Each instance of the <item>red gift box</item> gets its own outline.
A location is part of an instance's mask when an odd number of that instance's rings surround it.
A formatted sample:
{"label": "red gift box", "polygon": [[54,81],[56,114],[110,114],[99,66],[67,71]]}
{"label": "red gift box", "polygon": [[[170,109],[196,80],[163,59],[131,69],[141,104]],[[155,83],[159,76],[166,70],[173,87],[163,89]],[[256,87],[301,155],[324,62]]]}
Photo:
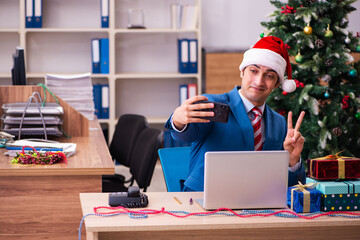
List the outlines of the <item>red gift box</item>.
{"label": "red gift box", "polygon": [[338,156],[339,153],[333,155],[329,155],[325,157],[313,159],[308,159],[307,162],[308,168],[308,172],[307,176],[315,179],[322,180],[345,179],[360,178],[360,159],[351,157]]}

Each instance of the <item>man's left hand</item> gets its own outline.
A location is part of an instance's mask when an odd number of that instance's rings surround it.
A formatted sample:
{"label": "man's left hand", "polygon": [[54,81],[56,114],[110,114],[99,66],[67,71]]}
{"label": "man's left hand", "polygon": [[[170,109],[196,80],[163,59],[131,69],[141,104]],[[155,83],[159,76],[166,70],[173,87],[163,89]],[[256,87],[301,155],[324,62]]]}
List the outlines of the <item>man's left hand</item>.
{"label": "man's left hand", "polygon": [[303,119],[306,112],[302,111],[296,123],[295,128],[293,128],[292,119],[292,114],[291,110],[288,114],[288,117],[287,122],[288,126],[287,135],[283,144],[285,150],[289,152],[289,166],[291,167],[295,165],[300,159],[301,154],[305,140],[305,139],[301,134],[299,130]]}

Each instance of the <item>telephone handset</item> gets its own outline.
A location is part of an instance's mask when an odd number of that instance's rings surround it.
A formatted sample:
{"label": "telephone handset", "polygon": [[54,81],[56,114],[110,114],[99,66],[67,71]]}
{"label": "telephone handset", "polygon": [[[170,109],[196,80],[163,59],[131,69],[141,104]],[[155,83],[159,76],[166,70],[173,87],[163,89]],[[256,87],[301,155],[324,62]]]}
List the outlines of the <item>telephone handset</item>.
{"label": "telephone handset", "polygon": [[109,196],[109,205],[112,207],[120,206],[128,208],[137,208],[146,207],[148,204],[148,197],[144,193],[140,193],[140,188],[136,186],[131,186],[128,188],[128,192],[118,192],[110,193]]}

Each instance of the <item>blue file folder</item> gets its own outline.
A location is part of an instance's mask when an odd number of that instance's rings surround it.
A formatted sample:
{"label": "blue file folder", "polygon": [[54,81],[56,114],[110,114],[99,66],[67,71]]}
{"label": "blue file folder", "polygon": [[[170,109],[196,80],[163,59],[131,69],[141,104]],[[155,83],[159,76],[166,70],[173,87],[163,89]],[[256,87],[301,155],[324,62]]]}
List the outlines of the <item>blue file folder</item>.
{"label": "blue file folder", "polygon": [[178,69],[180,73],[188,73],[189,69],[188,65],[189,63],[189,47],[188,40],[186,39],[178,39],[178,60],[179,64]]}
{"label": "blue file folder", "polygon": [[42,28],[42,0],[34,0],[33,5],[34,11],[34,15],[33,28]]}
{"label": "blue file folder", "polygon": [[107,38],[103,38],[105,39],[100,39],[100,72],[104,74],[108,74],[109,72],[109,39]]}
{"label": "blue file folder", "polygon": [[108,119],[109,117],[109,86],[107,85],[101,85],[101,118],[104,119]]}
{"label": "blue file folder", "polygon": [[91,40],[91,45],[92,69],[92,73],[100,73],[100,39],[95,38]]}
{"label": "blue file folder", "polygon": [[197,73],[198,71],[198,46],[197,48],[198,43],[197,39],[189,39],[189,68],[188,72],[191,73]]}
{"label": "blue file folder", "polygon": [[186,84],[181,84],[179,87],[179,105],[181,105],[184,101],[188,99],[188,85]]}
{"label": "blue file folder", "polygon": [[104,28],[108,28],[109,26],[109,0],[101,0],[101,27]]}
{"label": "blue file folder", "polygon": [[33,23],[34,19],[33,18],[34,14],[33,1],[35,0],[26,0],[25,3],[25,24],[26,28],[31,28],[33,27]]}
{"label": "blue file folder", "polygon": [[102,101],[101,94],[101,90],[102,86],[97,84],[98,85],[93,85],[93,94],[94,100],[95,114],[99,120],[101,117],[101,111],[102,113],[101,106],[101,99]]}

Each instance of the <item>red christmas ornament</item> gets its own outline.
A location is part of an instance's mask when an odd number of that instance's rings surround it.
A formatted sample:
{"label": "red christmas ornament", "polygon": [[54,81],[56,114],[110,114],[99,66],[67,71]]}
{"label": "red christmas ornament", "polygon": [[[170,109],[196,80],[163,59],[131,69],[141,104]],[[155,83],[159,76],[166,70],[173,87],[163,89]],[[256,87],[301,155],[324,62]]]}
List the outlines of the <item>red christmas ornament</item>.
{"label": "red christmas ornament", "polygon": [[286,92],[284,91],[281,93],[285,96],[289,93]]}
{"label": "red christmas ornament", "polygon": [[345,95],[343,99],[342,100],[342,109],[345,109],[349,107],[348,103],[349,97],[350,99],[349,95]]}

